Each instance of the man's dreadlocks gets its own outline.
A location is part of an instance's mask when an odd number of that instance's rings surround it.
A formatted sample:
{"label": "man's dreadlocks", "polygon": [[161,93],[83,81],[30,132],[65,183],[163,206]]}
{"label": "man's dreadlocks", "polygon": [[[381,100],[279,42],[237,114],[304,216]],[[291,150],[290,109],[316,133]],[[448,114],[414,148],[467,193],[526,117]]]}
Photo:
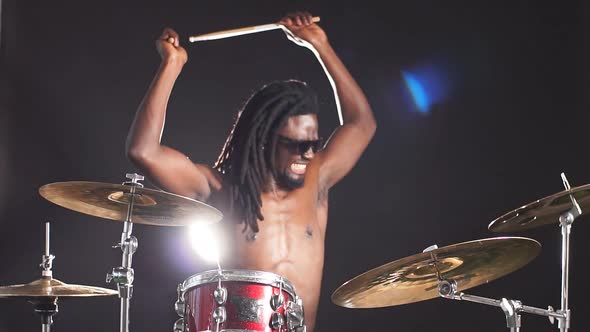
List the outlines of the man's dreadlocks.
{"label": "man's dreadlocks", "polygon": [[257,219],[264,220],[261,210],[261,193],[270,176],[278,179],[274,164],[275,151],[277,142],[277,132],[290,116],[309,114],[317,114],[318,108],[317,97],[305,82],[294,80],[272,82],[264,86],[252,95],[238,114],[231,131],[215,164],[214,168],[229,178],[229,215],[240,223],[244,223],[244,232],[249,226],[255,234],[259,231]]}

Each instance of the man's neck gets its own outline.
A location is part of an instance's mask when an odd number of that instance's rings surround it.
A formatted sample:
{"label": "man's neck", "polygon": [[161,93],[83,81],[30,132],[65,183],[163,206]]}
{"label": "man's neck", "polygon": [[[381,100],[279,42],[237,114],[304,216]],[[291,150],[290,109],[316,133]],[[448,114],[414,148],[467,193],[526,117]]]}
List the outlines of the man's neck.
{"label": "man's neck", "polygon": [[289,193],[292,190],[285,189],[280,186],[275,179],[271,176],[266,182],[266,184],[264,187],[263,192],[270,193],[276,201],[277,200],[281,200],[285,198]]}

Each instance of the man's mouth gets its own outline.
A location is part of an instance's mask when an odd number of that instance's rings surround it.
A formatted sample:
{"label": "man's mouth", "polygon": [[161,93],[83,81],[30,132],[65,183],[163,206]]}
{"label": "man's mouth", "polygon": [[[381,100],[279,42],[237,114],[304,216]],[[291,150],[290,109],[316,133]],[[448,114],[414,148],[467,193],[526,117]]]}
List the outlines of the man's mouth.
{"label": "man's mouth", "polygon": [[290,168],[292,172],[296,174],[301,175],[305,174],[307,164],[301,163],[292,163]]}

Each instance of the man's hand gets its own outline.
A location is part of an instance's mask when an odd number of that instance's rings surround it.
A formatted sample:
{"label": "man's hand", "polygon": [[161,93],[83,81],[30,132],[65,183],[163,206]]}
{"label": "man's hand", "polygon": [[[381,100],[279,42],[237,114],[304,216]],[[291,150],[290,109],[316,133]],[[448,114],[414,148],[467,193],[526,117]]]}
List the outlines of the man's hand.
{"label": "man's hand", "polygon": [[284,25],[286,27],[297,37],[310,43],[316,48],[326,43],[327,43],[327,36],[322,28],[312,22],[312,15],[307,12],[294,12],[287,15],[281,19],[279,23]]}
{"label": "man's hand", "polygon": [[163,61],[167,62],[176,63],[183,65],[187,62],[188,56],[186,51],[180,44],[179,40],[179,36],[177,32],[170,28],[165,28],[159,38],[156,42],[156,46],[159,53]]}

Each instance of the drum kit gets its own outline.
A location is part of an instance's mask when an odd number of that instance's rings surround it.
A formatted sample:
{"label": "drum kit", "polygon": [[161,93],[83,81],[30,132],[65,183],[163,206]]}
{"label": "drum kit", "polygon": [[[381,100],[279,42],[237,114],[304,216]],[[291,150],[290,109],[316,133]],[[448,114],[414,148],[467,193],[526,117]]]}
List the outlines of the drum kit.
{"label": "drum kit", "polygon": [[[515,299],[493,299],[462,293],[466,290],[484,284],[513,272],[532,261],[540,252],[541,244],[531,238],[508,236],[482,239],[441,247],[434,245],[417,254],[388,263],[361,274],[344,283],[332,293],[331,299],[334,304],[348,308],[378,308],[418,302],[438,297],[472,302],[501,308],[506,317],[507,327],[512,331],[520,331],[522,313],[547,316],[552,324],[557,320],[560,331],[567,331],[570,327],[571,312],[568,305],[570,237],[574,220],[584,213],[586,207],[590,207],[590,185],[571,188],[564,174],[561,174],[565,190],[523,206],[501,216],[490,223],[488,229],[494,232],[515,232],[550,224],[559,224],[562,236],[561,275],[561,306],[557,311],[550,306],[546,309],[528,306]],[[61,298],[78,298],[119,295],[120,301],[120,332],[129,332],[129,312],[133,291],[134,271],[132,267],[132,257],[138,246],[138,239],[132,235],[133,224],[172,226],[204,225],[220,221],[223,215],[217,209],[202,202],[163,191],[145,188],[141,183],[143,176],[136,174],[127,174],[128,181],[118,184],[78,181],[53,183],[42,186],[39,190],[40,195],[56,205],[85,214],[124,223],[120,241],[114,247],[122,250],[122,264],[107,274],[106,281],[117,285],[117,290],[90,286],[67,284],[53,278],[52,267],[53,256],[49,249],[49,223],[46,224],[45,250],[40,266],[42,270],[41,278],[29,283],[0,287],[0,298],[22,298],[33,304],[35,312],[42,316],[42,332],[49,332],[53,323],[52,318],[58,311],[57,300]],[[248,332],[252,331],[283,332],[305,332],[303,304],[291,282],[279,275],[266,271],[222,269],[218,262],[218,269],[192,275],[179,284],[176,290],[178,298],[173,307],[180,317],[173,325],[175,332]]]}

